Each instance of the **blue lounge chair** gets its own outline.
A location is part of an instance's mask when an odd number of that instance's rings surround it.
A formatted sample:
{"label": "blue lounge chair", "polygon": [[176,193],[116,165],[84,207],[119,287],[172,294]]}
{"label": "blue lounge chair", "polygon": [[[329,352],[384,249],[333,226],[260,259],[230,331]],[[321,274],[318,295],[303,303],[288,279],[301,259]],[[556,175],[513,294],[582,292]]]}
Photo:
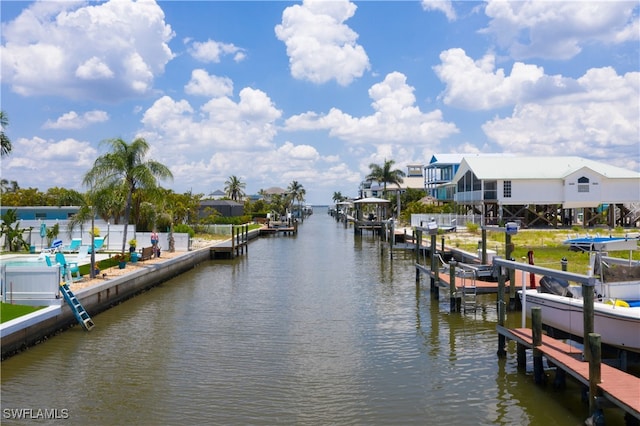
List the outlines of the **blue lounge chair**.
{"label": "blue lounge chair", "polygon": [[58,239],[57,239],[52,242],[51,246],[43,249],[42,252],[51,254],[56,252],[60,250],[62,248],[63,244],[62,240]]}
{"label": "blue lounge chair", "polygon": [[104,243],[104,238],[94,238],[94,245],[92,249],[90,246],[89,251],[90,254],[94,249],[96,253],[97,252],[103,247]]}
{"label": "blue lounge chair", "polygon": [[[68,262],[65,257],[63,253],[58,252],[55,257],[57,263],[61,265],[61,273],[65,281],[70,281],[73,279],[80,279],[82,278],[79,271],[79,267],[77,262]],[[72,276],[75,274],[75,277]]]}
{"label": "blue lounge chair", "polygon": [[76,238],[72,239],[70,244],[62,247],[62,251],[66,253],[70,253],[77,252],[79,249],[82,243],[82,239],[80,238]]}

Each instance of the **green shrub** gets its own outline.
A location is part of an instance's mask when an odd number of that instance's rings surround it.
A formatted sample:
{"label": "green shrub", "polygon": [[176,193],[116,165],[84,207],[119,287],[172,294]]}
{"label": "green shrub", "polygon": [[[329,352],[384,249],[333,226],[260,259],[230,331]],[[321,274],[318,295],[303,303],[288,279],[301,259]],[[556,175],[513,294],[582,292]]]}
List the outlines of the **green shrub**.
{"label": "green shrub", "polygon": [[252,222],[252,216],[250,215],[242,215],[244,216],[226,217],[219,217],[213,222],[216,224],[223,224],[240,225]]}
{"label": "green shrub", "polygon": [[191,226],[184,224],[179,224],[174,226],[174,233],[188,233],[190,238],[192,238],[195,236],[195,232],[193,228]]}
{"label": "green shrub", "polygon": [[477,233],[479,228],[479,224],[467,222],[465,226],[468,231],[472,233]]}

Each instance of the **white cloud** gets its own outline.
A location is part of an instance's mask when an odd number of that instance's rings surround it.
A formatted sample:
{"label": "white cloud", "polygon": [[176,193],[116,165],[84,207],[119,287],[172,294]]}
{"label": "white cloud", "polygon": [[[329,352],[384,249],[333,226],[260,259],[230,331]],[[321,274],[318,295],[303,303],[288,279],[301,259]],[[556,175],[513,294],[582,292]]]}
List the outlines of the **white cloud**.
{"label": "white cloud", "polygon": [[185,92],[194,95],[213,97],[227,96],[233,94],[233,84],[232,80],[226,77],[220,77],[213,75],[209,75],[204,69],[196,69],[192,71],[191,79],[185,87]]}
{"label": "white cloud", "polygon": [[446,104],[471,110],[481,110],[494,109],[512,105],[539,97],[548,97],[555,94],[566,94],[580,90],[573,80],[559,76],[546,76],[542,67],[516,61],[513,65],[508,76],[502,68],[496,69],[495,64],[496,59],[494,55],[489,53],[479,60],[473,61],[461,48],[454,48],[440,53],[441,64],[434,67],[436,74],[447,85],[441,97]]}
{"label": "white cloud", "polygon": [[352,29],[343,23],[354,15],[356,8],[355,4],[345,0],[337,1],[305,0],[302,5],[295,5],[285,9],[282,16],[282,23],[274,27],[277,38],[285,43],[289,57],[291,74],[295,79],[308,80],[315,83],[324,83],[333,79],[339,84],[345,86],[350,84],[354,79],[362,76],[364,72],[370,68],[369,60],[364,48],[356,43],[358,36]]}
{"label": "white cloud", "polygon": [[279,148],[278,153],[283,155],[287,158],[293,160],[309,161],[313,161],[318,160],[320,156],[317,150],[313,146],[307,145],[299,145],[295,146],[292,142],[286,142],[283,146]]}
{"label": "white cloud", "polygon": [[[503,152],[529,154],[586,156],[608,162],[619,160],[624,167],[636,169],[640,162],[638,155],[638,143],[640,108],[640,73],[636,72],[618,75],[613,68],[593,68],[577,79],[557,75],[553,76],[546,75],[543,68],[519,62],[514,64],[508,76],[503,69],[495,69],[495,56],[488,54],[476,61],[468,57],[462,49],[451,49],[441,54],[442,64],[435,67],[436,73],[446,85],[442,98],[447,105],[470,110],[488,110],[513,107],[511,117],[496,117],[484,124],[482,128],[488,138],[497,144]],[[632,158],[633,167],[629,167],[628,158]]]}
{"label": "white cloud", "polygon": [[498,143],[504,152],[536,154],[584,156],[609,163],[613,162],[629,169],[638,169],[640,165],[638,154],[638,143],[640,108],[638,101],[640,97],[640,73],[636,72],[618,76],[612,68],[590,69],[575,83],[581,88],[581,92],[555,96],[543,100],[519,104],[514,109],[511,117],[503,118],[497,117],[481,126],[488,137]]}
{"label": "white cloud", "polygon": [[[97,150],[89,143],[70,138],[59,140],[48,140],[38,137],[28,139],[22,138],[12,141],[13,147],[11,155],[2,159],[3,174],[12,175],[17,172],[29,174],[29,186],[43,188],[58,186],[68,187],[72,184],[74,189],[83,190],[80,186],[81,178],[75,178],[82,176],[89,170],[97,156]],[[64,173],[54,173],[60,169]],[[75,179],[69,179],[70,175]]]}
{"label": "white cloud", "polygon": [[93,124],[107,121],[109,118],[108,114],[104,111],[96,110],[92,110],[80,115],[74,111],[67,112],[54,121],[48,120],[43,127],[53,129],[81,129]]}
{"label": "white cloud", "polygon": [[171,27],[164,22],[164,12],[154,1],[136,2],[125,0],[114,0],[94,5],[75,2],[37,2],[27,7],[15,20],[3,24],[3,43],[1,47],[3,83],[11,85],[12,90],[25,96],[52,95],[83,99],[115,100],[148,92],[151,88],[155,77],[164,71],[164,66],[174,57],[167,44],[173,36]]}
{"label": "white cloud", "polygon": [[78,66],[76,70],[75,75],[79,78],[87,80],[96,80],[109,79],[114,77],[114,73],[109,67],[108,65],[103,62],[98,58],[94,56],[86,61],[82,64]]}
{"label": "white cloud", "polygon": [[421,111],[415,104],[414,88],[406,84],[406,76],[398,72],[394,72],[387,75],[383,81],[372,86],[369,91],[369,96],[373,101],[372,106],[375,112],[370,116],[354,117],[333,107],[326,115],[310,112],[290,117],[286,122],[286,129],[291,130],[309,130],[328,129],[331,135],[351,143],[362,144],[366,143],[375,144],[385,144],[389,143],[404,144],[428,143],[435,148],[440,141],[459,131],[454,124],[445,122],[441,110],[436,110],[426,113]]}
{"label": "white cloud", "polygon": [[450,0],[422,0],[422,6],[424,10],[433,10],[440,11],[445,14],[449,22],[455,21],[457,17],[454,9]]}
{"label": "white cloud", "polygon": [[226,55],[233,55],[236,62],[242,61],[245,57],[244,50],[232,44],[214,41],[209,39],[205,42],[193,42],[189,50],[190,54],[196,59],[202,62],[208,63],[213,62],[218,64],[221,60],[221,56]]}
{"label": "white cloud", "polygon": [[480,32],[494,35],[499,45],[509,50],[512,57],[516,59],[524,59],[534,57],[552,59],[569,59],[580,53],[584,44],[591,43],[600,43],[604,45],[638,40],[640,36],[640,28],[636,2],[606,1],[601,2],[591,1],[587,2],[575,1],[517,1],[489,0],[484,11],[491,20],[488,26]]}
{"label": "white cloud", "polygon": [[277,132],[275,122],[282,114],[273,104],[270,98],[262,91],[245,87],[240,91],[238,103],[228,97],[212,98],[196,110],[185,100],[177,101],[168,96],[161,97],[144,113],[142,121],[144,125],[141,135],[155,142],[162,154],[173,160],[181,158],[185,161],[196,159],[209,158],[213,152],[251,149],[257,152],[273,149],[273,138]]}

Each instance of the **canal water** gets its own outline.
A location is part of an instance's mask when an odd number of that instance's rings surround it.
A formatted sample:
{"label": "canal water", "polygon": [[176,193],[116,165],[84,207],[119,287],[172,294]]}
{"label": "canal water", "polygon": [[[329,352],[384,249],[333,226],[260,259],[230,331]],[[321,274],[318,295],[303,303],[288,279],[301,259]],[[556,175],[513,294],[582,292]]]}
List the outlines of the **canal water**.
{"label": "canal water", "polygon": [[[249,244],[248,254],[235,259],[205,262],[188,272],[93,318],[96,326],[89,334],[77,326],[1,363],[2,424],[27,424],[15,417],[26,416],[29,423],[165,425],[203,424],[218,425],[438,425],[581,425],[588,414],[576,386],[565,392],[534,386],[531,374],[517,371],[513,343],[505,360],[497,359],[495,295],[482,296],[476,313],[450,314],[447,296],[433,302],[423,277],[423,290],[416,291],[413,253],[396,250],[391,261],[387,245],[369,233],[359,237],[319,209],[300,226],[298,235],[263,237]],[[512,326],[520,325],[520,313],[508,315]],[[59,417],[55,420],[39,421],[43,417]]]}

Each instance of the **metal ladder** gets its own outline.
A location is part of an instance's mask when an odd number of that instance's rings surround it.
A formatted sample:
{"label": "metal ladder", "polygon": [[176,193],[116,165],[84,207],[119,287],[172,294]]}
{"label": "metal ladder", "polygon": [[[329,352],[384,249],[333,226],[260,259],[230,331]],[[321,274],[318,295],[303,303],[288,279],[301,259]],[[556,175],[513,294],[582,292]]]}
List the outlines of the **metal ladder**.
{"label": "metal ladder", "polygon": [[475,271],[463,270],[458,274],[461,278],[462,284],[461,295],[463,311],[465,312],[475,312],[477,303],[476,302],[477,291],[476,282],[476,276]]}
{"label": "metal ladder", "polygon": [[66,300],[78,322],[86,329],[84,330],[90,331],[95,325],[87,312],[71,290],[66,282],[62,282],[60,285],[62,294],[63,294],[65,300]]}

